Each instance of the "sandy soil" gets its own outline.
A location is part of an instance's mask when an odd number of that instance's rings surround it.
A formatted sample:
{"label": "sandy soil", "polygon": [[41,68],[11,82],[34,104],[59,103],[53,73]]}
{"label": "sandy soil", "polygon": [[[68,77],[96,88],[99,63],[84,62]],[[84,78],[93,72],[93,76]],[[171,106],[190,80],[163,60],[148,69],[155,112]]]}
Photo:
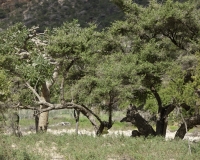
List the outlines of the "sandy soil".
{"label": "sandy soil", "polygon": [[[192,141],[195,142],[199,142],[200,140],[200,132],[193,132],[191,133],[187,133],[184,138],[186,140]],[[75,129],[60,129],[58,130],[48,129],[47,132],[57,135],[68,133],[69,134],[73,134],[75,133]],[[117,131],[108,131],[108,134],[104,134],[103,136],[109,136],[113,135],[118,136],[118,135],[131,136],[132,130],[127,130],[125,131],[119,130]],[[78,134],[81,135],[87,135],[94,136],[95,138],[95,133],[94,131],[90,131],[83,129],[81,130],[79,130]],[[176,133],[177,132],[171,132],[168,130],[167,129],[166,140],[173,139]],[[34,133],[30,131],[28,132],[22,133],[23,135],[32,133]]]}

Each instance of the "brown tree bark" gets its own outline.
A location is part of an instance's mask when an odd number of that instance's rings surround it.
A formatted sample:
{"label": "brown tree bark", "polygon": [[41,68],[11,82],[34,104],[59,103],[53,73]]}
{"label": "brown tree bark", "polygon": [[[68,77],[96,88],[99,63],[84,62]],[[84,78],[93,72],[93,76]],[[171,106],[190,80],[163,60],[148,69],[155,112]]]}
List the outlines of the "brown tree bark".
{"label": "brown tree bark", "polygon": [[[45,111],[47,112],[43,112],[39,115],[38,130],[39,131],[47,131],[48,125],[48,119],[49,111]],[[50,93],[49,89],[46,84],[45,82],[42,86],[41,93],[41,99],[45,100],[46,102],[50,102]],[[44,109],[48,107],[44,105],[40,105],[40,109]]]}
{"label": "brown tree bark", "polygon": [[19,122],[20,118],[17,112],[12,112],[10,116],[11,116],[11,122],[12,134],[18,137],[21,137],[22,135],[22,134],[19,127]]}
{"label": "brown tree bark", "polygon": [[79,123],[80,111],[78,110],[74,110],[74,117],[76,121],[76,128],[75,132],[78,136],[78,131]]}
{"label": "brown tree bark", "polygon": [[35,125],[36,133],[38,133],[38,129],[39,119],[38,111],[36,110],[34,110],[34,114],[33,115],[35,119]]}
{"label": "brown tree bark", "polygon": [[98,135],[98,136],[102,134],[105,128],[108,130],[111,128],[112,128],[112,127],[114,123],[112,120],[113,110],[113,106],[117,101],[116,97],[115,96],[115,92],[114,94],[111,90],[109,93],[109,101],[107,105],[108,109],[108,121],[102,121],[100,124],[98,131],[97,130],[96,135]]}
{"label": "brown tree bark", "polygon": [[[101,130],[101,126],[107,126],[108,121],[107,123],[106,121],[106,123],[99,118],[99,116],[98,116],[91,110],[85,106],[83,105],[79,105],[72,102],[59,104],[52,104],[48,102],[44,101],[41,100],[38,104],[48,106],[48,107],[41,110],[40,111],[41,113],[44,112],[52,110],[67,109],[74,109],[78,110],[85,116],[86,116],[91,123],[94,127],[94,129],[97,135],[101,134],[102,132],[97,131],[100,130]],[[97,120],[98,122],[95,121]]]}
{"label": "brown tree bark", "polygon": [[167,116],[165,116],[165,114],[166,108],[163,108],[162,103],[160,96],[154,87],[153,86],[151,87],[150,88],[151,91],[155,97],[157,101],[158,107],[158,113],[156,125],[156,135],[165,136],[166,132],[167,125],[168,121],[167,120]]}
{"label": "brown tree bark", "polygon": [[157,119],[156,128],[156,135],[159,135],[164,137],[166,136],[166,132],[168,123],[168,115],[173,111],[176,106],[173,104],[168,105],[166,106],[161,108],[159,112],[159,119]]}
{"label": "brown tree bark", "polygon": [[186,126],[184,123],[182,123],[180,127],[177,131],[175,135],[175,138],[178,138],[183,139],[186,133],[186,127],[187,124],[187,129],[188,131],[197,125],[200,125],[200,115],[195,115],[197,116],[190,117],[190,118],[185,120],[186,124]]}
{"label": "brown tree bark", "polygon": [[112,105],[113,104],[109,104],[108,107],[108,122],[106,121],[102,121],[101,120],[100,125],[96,133],[96,135],[100,136],[103,132],[106,127],[107,130],[111,128],[113,124],[112,117],[112,108],[113,110]]}
{"label": "brown tree bark", "polygon": [[[130,122],[135,125],[138,129],[138,131],[137,135],[142,135],[146,137],[150,135],[151,135],[155,136],[156,134],[156,133],[150,124],[148,124],[148,123],[138,112],[136,107],[132,105],[130,105],[130,107],[127,111],[126,117],[121,120],[121,122]],[[133,134],[132,136],[134,136]]]}
{"label": "brown tree bark", "polygon": [[[157,101],[158,107],[158,115],[156,125],[156,135],[165,137],[166,135],[166,131],[168,123],[168,115],[175,109],[176,105],[174,104],[170,104],[166,106],[163,107],[162,102],[160,96],[154,87],[149,88],[155,97]],[[186,105],[188,104],[183,103],[179,106],[185,109],[187,112],[190,108],[190,106]]]}
{"label": "brown tree bark", "polygon": [[[166,131],[168,123],[168,115],[173,111],[176,106],[177,105],[171,104],[161,108],[160,109],[158,113],[160,114],[160,118],[157,120],[156,125],[156,133],[154,130],[151,125],[149,125],[147,121],[139,114],[136,107],[131,105],[130,104],[130,108],[127,111],[126,117],[121,120],[121,122],[130,122],[135,125],[138,129],[138,131],[134,130],[132,133],[132,135],[133,137],[143,135],[143,136],[147,136],[152,135],[161,136],[165,137],[166,135]],[[185,110],[189,110],[190,108],[191,107],[184,103],[179,106],[185,109]],[[186,129],[184,127],[183,125],[180,129],[181,133],[183,133],[182,131]]]}

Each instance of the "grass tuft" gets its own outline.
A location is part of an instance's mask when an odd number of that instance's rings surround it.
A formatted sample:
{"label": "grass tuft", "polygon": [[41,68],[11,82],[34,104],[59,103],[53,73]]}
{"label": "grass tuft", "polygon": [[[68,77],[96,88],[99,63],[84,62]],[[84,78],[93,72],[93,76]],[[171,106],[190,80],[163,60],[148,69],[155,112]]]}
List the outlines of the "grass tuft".
{"label": "grass tuft", "polygon": [[179,160],[196,159],[200,159],[200,143],[191,143],[192,156],[188,154],[188,146],[187,141],[181,140],[175,140],[167,141],[162,137],[155,137],[143,138],[145,137],[134,138],[126,137],[122,135],[118,136],[95,137],[84,135],[78,135],[73,134],[54,135],[46,133],[48,134],[33,134],[25,136],[19,139],[15,137],[5,135],[1,135],[0,148],[0,159],[10,159],[25,160],[23,159],[32,160],[55,159],[60,157],[60,159],[73,160],[103,160],[101,159],[110,160],[126,159],[129,160],[133,159],[136,160],[149,160],[147,159],[161,160],[159,159],[165,160],[174,159]]}

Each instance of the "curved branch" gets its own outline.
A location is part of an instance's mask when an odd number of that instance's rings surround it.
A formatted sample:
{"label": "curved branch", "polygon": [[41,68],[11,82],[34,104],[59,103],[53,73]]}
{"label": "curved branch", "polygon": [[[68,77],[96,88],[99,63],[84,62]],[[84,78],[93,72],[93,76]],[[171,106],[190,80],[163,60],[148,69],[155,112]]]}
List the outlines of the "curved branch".
{"label": "curved branch", "polygon": [[17,107],[17,108],[22,109],[27,109],[34,110],[38,110],[38,108],[30,106],[31,105],[24,106],[20,105],[18,106]]}
{"label": "curved branch", "polygon": [[38,99],[39,100],[41,100],[41,98],[34,88],[27,82],[24,83],[27,85],[27,86],[33,93]]}
{"label": "curved branch", "polygon": [[83,105],[79,105],[72,102],[65,103],[61,104],[52,104],[43,100],[43,101],[38,102],[38,105],[44,105],[48,107],[43,109],[42,110],[41,108],[40,113],[52,110],[67,109],[75,109],[80,111],[83,115],[87,117],[95,128],[96,132],[98,129],[98,125],[95,121],[93,117],[95,117],[101,125],[103,123],[101,119],[91,110],[85,106]]}
{"label": "curved branch", "polygon": [[164,111],[163,118],[165,118],[174,110],[176,106],[174,104],[170,104],[164,107]]}
{"label": "curved branch", "polygon": [[[188,131],[197,125],[200,125],[200,115],[196,115],[198,116],[190,117],[190,118],[185,120],[185,123],[182,123],[180,127],[177,131],[175,135],[175,138],[179,138],[183,139],[186,133],[186,127],[187,125],[187,129]],[[186,126],[185,124],[186,122]]]}
{"label": "curved branch", "polygon": [[162,108],[162,102],[160,96],[154,87],[152,87],[154,86],[150,87],[151,92],[153,93],[157,101],[159,109],[158,108],[158,112],[161,112]]}
{"label": "curved branch", "polygon": [[64,100],[64,87],[66,86],[64,86],[67,75],[70,69],[73,65],[76,59],[75,59],[71,60],[71,61],[65,69],[63,75],[61,84],[60,89],[60,102],[63,102]]}

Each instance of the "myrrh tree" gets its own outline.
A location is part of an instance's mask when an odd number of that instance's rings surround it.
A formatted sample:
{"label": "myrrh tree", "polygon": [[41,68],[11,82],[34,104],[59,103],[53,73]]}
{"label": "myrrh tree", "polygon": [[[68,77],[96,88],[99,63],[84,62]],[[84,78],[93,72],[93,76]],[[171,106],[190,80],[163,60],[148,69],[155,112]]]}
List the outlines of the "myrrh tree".
{"label": "myrrh tree", "polygon": [[[148,6],[144,7],[128,1],[121,0],[119,4],[126,14],[126,20],[122,21],[117,21],[103,31],[96,31],[96,27],[93,24],[86,28],[81,28],[77,22],[65,23],[61,27],[50,30],[47,29],[44,33],[37,33],[37,26],[29,29],[21,24],[14,25],[0,34],[5,38],[0,39],[1,49],[1,56],[4,57],[2,68],[13,77],[13,93],[17,93],[13,99],[20,102],[17,107],[36,110],[36,123],[38,117],[37,131],[46,131],[48,124],[48,111],[56,109],[75,109],[77,116],[80,112],[88,118],[96,130],[96,134],[100,135],[106,126],[107,130],[113,126],[112,112],[115,107],[124,106],[130,103],[138,105],[144,105],[145,108],[157,113],[156,130],[139,114],[136,107],[132,105],[127,112],[127,116],[121,121],[130,121],[138,127],[137,135],[158,135],[165,136],[168,120],[168,116],[176,107],[183,108],[191,113],[196,106],[194,102],[198,100],[198,87],[199,83],[198,72],[198,65],[199,39],[199,11],[196,4],[187,2],[183,3],[174,2],[169,0],[162,4],[151,1]],[[108,110],[108,121],[102,121],[98,115],[92,111],[91,107],[102,108]],[[199,123],[199,115],[192,116],[186,121],[189,129]],[[183,124],[177,133],[177,137],[183,138],[186,131]],[[151,104],[153,98],[157,104]]]}
{"label": "myrrh tree", "polygon": [[[132,121],[138,128],[138,135],[158,135],[165,136],[168,122],[168,115],[177,107],[181,109],[182,108],[187,111],[190,111],[197,107],[194,101],[198,101],[198,98],[195,94],[198,88],[193,86],[194,81],[193,76],[198,76],[198,73],[195,71],[197,66],[197,60],[199,49],[199,31],[200,31],[198,2],[189,2],[181,3],[168,0],[161,4],[151,0],[147,7],[143,7],[129,1],[118,0],[120,1],[114,1],[126,12],[126,19],[125,23],[119,22],[114,23],[116,34],[121,34],[129,37],[131,45],[131,53],[137,60],[135,64],[135,75],[130,75],[138,78],[139,87],[134,87],[132,99],[134,104],[144,104],[146,108],[153,111],[157,110],[156,130],[154,130],[150,124],[138,113],[137,108],[132,104],[128,110],[126,117],[121,121]],[[199,115],[193,115],[186,120],[186,121],[189,130],[199,123]],[[177,132],[176,137],[183,138],[186,132],[184,122]],[[157,105],[157,109],[155,109],[156,104],[152,104],[152,98],[155,98]]]}
{"label": "myrrh tree", "polygon": [[[45,33],[37,33],[37,26],[30,29],[21,24],[17,24],[9,28],[1,34],[4,38],[1,43],[4,48],[2,48],[2,54],[5,58],[3,67],[9,74],[13,76],[13,96],[13,102],[18,103],[17,107],[25,109],[31,109],[38,113],[35,114],[36,118],[36,131],[46,131],[48,126],[48,111],[56,109],[75,109],[76,113],[80,112],[90,120],[96,131],[96,134],[100,135],[103,131],[104,127],[111,128],[113,123],[112,118],[112,107],[116,104],[117,100],[116,96],[118,95],[115,88],[117,86],[117,82],[112,82],[112,79],[116,81],[119,80],[114,75],[113,71],[108,68],[103,71],[101,67],[105,64],[109,65],[110,61],[105,60],[103,53],[107,54],[107,44],[102,42],[107,38],[106,33],[97,32],[94,24],[87,28],[81,28],[76,20],[72,22],[63,24],[60,28],[56,28],[52,30],[46,30]],[[89,107],[94,106],[99,107],[103,105],[107,108],[109,115],[108,121],[102,121]],[[106,80],[107,74],[110,74],[110,79]],[[105,48],[102,49],[102,43]]]}

